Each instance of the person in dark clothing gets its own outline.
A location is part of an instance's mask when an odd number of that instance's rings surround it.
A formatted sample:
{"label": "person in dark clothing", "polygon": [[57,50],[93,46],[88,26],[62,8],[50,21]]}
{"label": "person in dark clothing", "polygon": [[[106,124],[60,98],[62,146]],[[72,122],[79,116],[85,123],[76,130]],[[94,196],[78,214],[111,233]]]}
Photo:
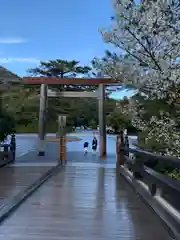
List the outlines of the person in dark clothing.
{"label": "person in dark clothing", "polygon": [[10,151],[11,151],[13,156],[13,160],[15,160],[16,146],[16,139],[15,134],[12,134],[11,136],[10,147]]}
{"label": "person in dark clothing", "polygon": [[93,152],[96,152],[98,143],[97,140],[97,139],[94,135],[92,142],[92,148]]}
{"label": "person in dark clothing", "polygon": [[124,146],[124,133],[121,129],[120,133],[121,145]]}
{"label": "person in dark clothing", "polygon": [[84,155],[86,155],[87,154],[88,150],[89,143],[87,142],[85,142],[84,145]]}

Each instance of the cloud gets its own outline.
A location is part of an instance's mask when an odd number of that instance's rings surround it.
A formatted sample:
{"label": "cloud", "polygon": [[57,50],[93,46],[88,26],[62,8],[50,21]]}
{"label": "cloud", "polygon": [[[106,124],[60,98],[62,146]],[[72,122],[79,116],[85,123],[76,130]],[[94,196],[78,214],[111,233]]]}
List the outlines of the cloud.
{"label": "cloud", "polygon": [[27,40],[19,37],[13,37],[11,38],[0,38],[0,44],[21,44],[27,42]]}
{"label": "cloud", "polygon": [[4,63],[18,62],[25,63],[38,63],[41,61],[39,59],[35,58],[15,58],[12,57],[8,58],[0,58],[0,62],[1,64]]}

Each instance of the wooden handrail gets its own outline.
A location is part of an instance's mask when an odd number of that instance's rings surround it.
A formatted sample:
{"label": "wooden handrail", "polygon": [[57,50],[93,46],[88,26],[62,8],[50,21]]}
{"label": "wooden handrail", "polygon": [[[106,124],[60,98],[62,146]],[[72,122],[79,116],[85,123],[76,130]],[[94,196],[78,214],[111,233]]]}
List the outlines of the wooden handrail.
{"label": "wooden handrail", "polygon": [[[117,159],[119,159],[119,161],[117,161],[117,165],[123,165],[129,169],[132,172],[134,177],[143,181],[148,182],[145,180],[149,180],[149,189],[152,194],[155,194],[157,189],[159,188],[164,189],[171,189],[174,191],[178,192],[180,195],[180,180],[176,180],[167,175],[157,171],[154,168],[146,166],[150,163],[156,162],[155,163],[154,165],[160,164],[163,168],[170,167],[180,170],[180,159],[174,157],[168,156],[163,156],[159,154],[150,153],[150,152],[140,149],[135,149],[123,144],[118,144],[118,139],[121,137],[117,137],[116,149],[117,155]],[[152,182],[154,185],[156,190],[152,192]],[[129,157],[130,153],[133,155],[133,159]]]}

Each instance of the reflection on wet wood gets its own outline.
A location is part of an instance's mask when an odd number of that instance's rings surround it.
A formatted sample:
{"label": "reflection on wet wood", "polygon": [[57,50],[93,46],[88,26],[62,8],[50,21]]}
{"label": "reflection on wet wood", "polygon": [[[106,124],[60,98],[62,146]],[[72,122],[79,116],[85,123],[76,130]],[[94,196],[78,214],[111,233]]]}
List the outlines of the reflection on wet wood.
{"label": "reflection on wet wood", "polygon": [[171,239],[168,235],[167,230],[163,227],[161,222],[155,214],[141,201],[123,178],[119,176],[116,177],[116,169],[103,169],[99,167],[67,166],[64,171],[55,176],[46,183],[15,212],[0,228],[0,239],[13,240],[57,240],[61,239],[86,240],[114,240],[118,239],[127,240],[157,240],[161,239],[165,240]]}
{"label": "reflection on wet wood", "polygon": [[10,199],[16,195],[21,191],[22,191],[38,179],[43,173],[47,172],[50,168],[51,167],[36,167],[32,166],[28,167],[23,167],[11,166],[13,167],[8,167],[0,168],[0,207]]}

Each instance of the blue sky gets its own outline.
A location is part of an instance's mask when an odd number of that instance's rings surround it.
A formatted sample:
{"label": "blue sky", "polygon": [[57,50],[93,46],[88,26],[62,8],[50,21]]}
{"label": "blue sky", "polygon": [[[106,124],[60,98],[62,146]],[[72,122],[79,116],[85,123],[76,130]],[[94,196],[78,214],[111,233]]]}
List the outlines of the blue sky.
{"label": "blue sky", "polygon": [[95,1],[97,0],[75,0],[77,1],[68,0],[64,1],[60,0],[48,0],[44,1],[40,0],[33,0],[29,1],[19,0],[14,1],[10,0],[1,0],[0,17],[1,24],[0,43],[0,64],[12,71],[22,76],[26,75],[27,69],[37,66],[40,60],[66,59],[67,60],[79,60],[81,64],[88,64],[94,56],[101,57],[104,55],[104,51],[109,47],[103,43],[100,33],[98,32],[98,28],[102,28],[110,25],[110,18],[113,14],[111,0]]}

